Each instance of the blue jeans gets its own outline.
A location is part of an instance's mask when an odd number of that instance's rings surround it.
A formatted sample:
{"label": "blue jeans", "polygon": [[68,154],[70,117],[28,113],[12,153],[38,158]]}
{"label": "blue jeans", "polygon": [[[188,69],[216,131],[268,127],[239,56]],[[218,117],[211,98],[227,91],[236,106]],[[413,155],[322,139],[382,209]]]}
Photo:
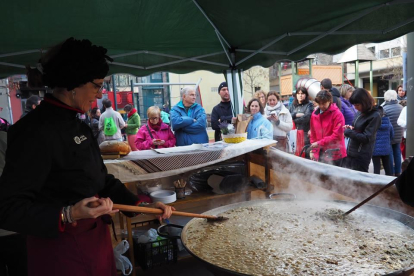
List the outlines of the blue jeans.
{"label": "blue jeans", "polygon": [[401,172],[401,166],[402,162],[401,155],[400,143],[396,143],[398,144],[391,144],[392,148],[392,150],[390,154],[390,161],[391,167],[393,170],[394,175],[402,173]]}

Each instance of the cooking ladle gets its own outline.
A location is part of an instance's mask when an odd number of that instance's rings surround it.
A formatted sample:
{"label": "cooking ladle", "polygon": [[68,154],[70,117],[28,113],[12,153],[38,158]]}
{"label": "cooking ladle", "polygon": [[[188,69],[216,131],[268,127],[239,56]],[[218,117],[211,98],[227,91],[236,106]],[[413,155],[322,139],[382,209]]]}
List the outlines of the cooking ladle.
{"label": "cooking ladle", "polygon": [[394,185],[398,178],[396,178],[389,183],[367,198],[348,211],[347,212],[342,215],[345,216],[349,214],[357,209],[372,199],[385,190],[391,186]]}
{"label": "cooking ladle", "polygon": [[[157,208],[153,208],[136,206],[117,204],[113,204],[113,209],[118,209],[121,211],[150,214],[155,214],[159,215],[163,214],[163,210]],[[207,215],[192,213],[177,211],[172,211],[172,215],[188,217],[202,218],[206,218],[208,222],[219,222],[224,221],[229,219],[227,217]]]}

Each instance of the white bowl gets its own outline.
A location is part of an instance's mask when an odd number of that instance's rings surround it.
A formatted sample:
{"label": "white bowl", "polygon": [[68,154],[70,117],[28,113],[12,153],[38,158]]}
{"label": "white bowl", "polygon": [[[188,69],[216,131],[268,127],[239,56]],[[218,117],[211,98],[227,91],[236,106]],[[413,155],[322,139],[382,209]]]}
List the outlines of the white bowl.
{"label": "white bowl", "polygon": [[161,190],[162,188],[163,187],[159,184],[158,184],[154,186],[147,186],[147,190],[149,194],[150,193]]}
{"label": "white bowl", "polygon": [[171,203],[176,201],[176,194],[174,191],[168,190],[160,190],[150,193],[150,197],[152,198],[153,202],[157,202],[158,201],[164,203]]}

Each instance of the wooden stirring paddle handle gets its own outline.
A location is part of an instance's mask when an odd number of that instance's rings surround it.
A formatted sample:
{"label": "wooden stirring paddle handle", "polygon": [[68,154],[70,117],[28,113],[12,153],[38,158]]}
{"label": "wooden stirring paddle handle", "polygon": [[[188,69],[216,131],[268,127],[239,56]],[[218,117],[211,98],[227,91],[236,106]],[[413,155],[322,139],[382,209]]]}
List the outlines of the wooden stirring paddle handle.
{"label": "wooden stirring paddle handle", "polygon": [[389,183],[367,198],[357,205],[345,213],[344,212],[344,216],[349,214],[375,197],[383,191],[393,185],[394,185],[398,178],[396,178]]}
{"label": "wooden stirring paddle handle", "polygon": [[[162,210],[158,208],[153,208],[136,206],[128,205],[117,204],[113,204],[113,209],[118,209],[121,211],[134,212],[138,213],[153,214],[157,214],[159,215],[163,213],[163,210]],[[179,211],[172,211],[172,215],[188,217],[204,218],[209,219],[217,219],[217,217],[216,216],[204,215],[200,214],[183,212]]]}

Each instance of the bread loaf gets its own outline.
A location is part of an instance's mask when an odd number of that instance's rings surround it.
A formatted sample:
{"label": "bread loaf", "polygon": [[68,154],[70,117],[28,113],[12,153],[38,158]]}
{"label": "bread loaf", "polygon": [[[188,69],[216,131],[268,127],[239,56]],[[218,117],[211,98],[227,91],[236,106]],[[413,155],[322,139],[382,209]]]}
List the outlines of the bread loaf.
{"label": "bread loaf", "polygon": [[101,154],[106,155],[111,155],[109,154],[115,155],[120,154],[118,155],[124,156],[129,154],[131,150],[131,149],[127,142],[116,141],[114,140],[108,140],[110,141],[105,141],[100,144],[99,146],[100,148]]}

